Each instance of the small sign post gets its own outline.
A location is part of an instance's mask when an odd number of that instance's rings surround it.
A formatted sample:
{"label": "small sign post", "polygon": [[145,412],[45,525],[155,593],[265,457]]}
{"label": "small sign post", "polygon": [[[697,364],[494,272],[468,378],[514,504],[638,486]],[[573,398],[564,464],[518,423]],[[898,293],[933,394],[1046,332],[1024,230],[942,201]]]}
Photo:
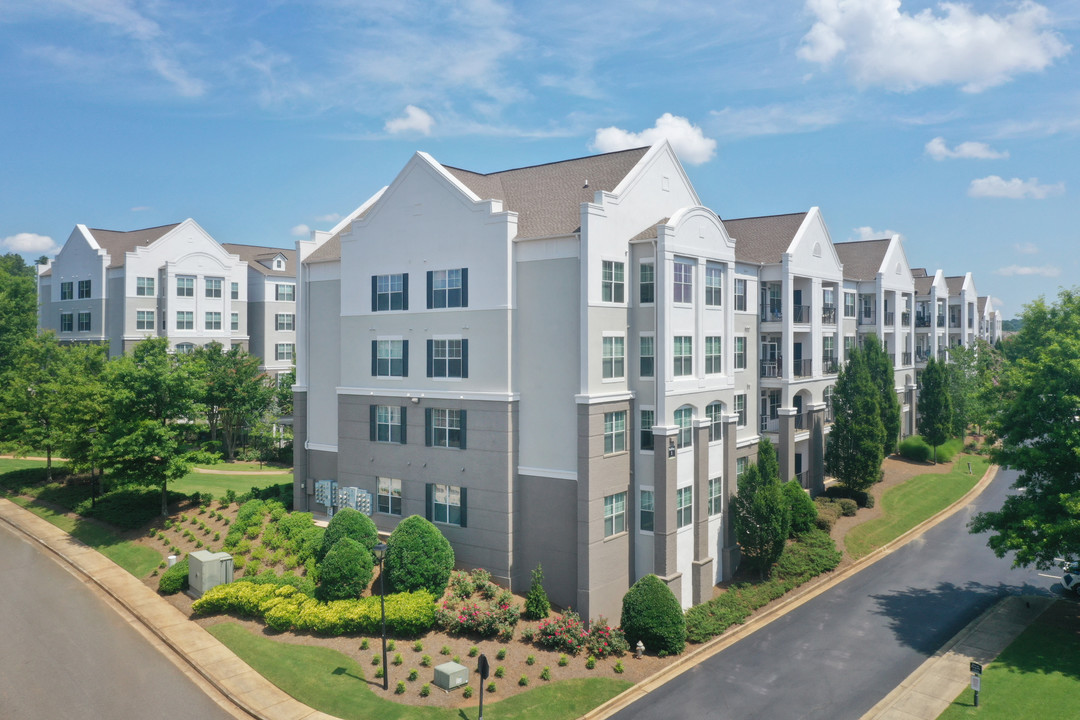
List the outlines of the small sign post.
{"label": "small sign post", "polygon": [[981,664],[976,662],[972,661],[969,666],[972,673],[971,680],[971,687],[974,692],[974,706],[979,707],[979,695],[981,687],[981,674],[983,669]]}
{"label": "small sign post", "polygon": [[481,654],[479,657],[477,670],[481,678],[479,700],[479,711],[478,720],[483,720],[483,707],[484,681],[486,681],[489,675],[489,664],[485,654]]}

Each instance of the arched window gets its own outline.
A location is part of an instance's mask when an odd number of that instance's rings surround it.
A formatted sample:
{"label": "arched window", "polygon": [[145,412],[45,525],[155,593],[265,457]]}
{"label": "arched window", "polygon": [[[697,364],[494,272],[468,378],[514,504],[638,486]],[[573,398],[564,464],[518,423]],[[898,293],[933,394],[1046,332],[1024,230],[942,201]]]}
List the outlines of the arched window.
{"label": "arched window", "polygon": [[721,440],[722,426],[723,404],[717,401],[710,404],[706,407],[706,414],[709,420],[709,442],[715,442]]}
{"label": "arched window", "polygon": [[674,414],[674,420],[679,429],[677,436],[677,448],[692,447],[692,426],[693,408],[690,406],[683,406],[676,410]]}
{"label": "arched window", "polygon": [[195,348],[194,344],[190,343],[181,343],[176,345],[175,350],[176,354],[189,354],[193,353]]}

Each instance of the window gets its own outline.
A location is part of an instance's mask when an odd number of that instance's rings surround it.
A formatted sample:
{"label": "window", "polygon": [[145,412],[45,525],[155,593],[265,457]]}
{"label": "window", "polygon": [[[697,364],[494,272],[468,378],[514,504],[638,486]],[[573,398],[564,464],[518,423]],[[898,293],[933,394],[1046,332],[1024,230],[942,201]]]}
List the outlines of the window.
{"label": "window", "polygon": [[674,339],[674,354],[673,358],[674,366],[674,375],[675,377],[692,375],[692,338],[689,336],[676,336]]}
{"label": "window", "polygon": [[687,405],[676,410],[674,414],[675,425],[678,426],[677,441],[677,447],[680,448],[692,447],[692,419],[693,409]]}
{"label": "window", "polygon": [[851,292],[844,292],[844,318],[856,318],[856,309],[855,294]]}
{"label": "window", "polygon": [[73,313],[61,313],[60,318],[60,332],[73,332]]}
{"label": "window", "polygon": [[626,430],[627,411],[622,411],[604,413],[604,454],[620,453],[626,450]]}
{"label": "window", "polygon": [[737,370],[742,369],[746,369],[747,358],[746,355],[746,337],[735,336],[734,341],[734,368]]}
{"label": "window", "polygon": [[705,370],[706,374],[718,374],[722,373],[722,361],[721,336],[707,336],[705,344]]}
{"label": "window", "polygon": [[80,280],[77,287],[78,295],[77,295],[79,299],[86,299],[91,297],[91,280]]}
{"label": "window", "polygon": [[428,309],[441,308],[468,307],[468,273],[467,268],[433,271],[427,272],[427,305]]}
{"label": "window", "polygon": [[280,301],[295,301],[295,285],[290,283],[277,283],[275,286],[275,300]]}
{"label": "window", "polygon": [[737,425],[739,427],[745,427],[747,423],[746,398],[746,394],[738,394],[734,396],[734,407],[735,411],[738,416]]}
{"label": "window", "polygon": [[673,298],[675,303],[692,303],[693,284],[692,280],[693,274],[693,265],[689,262],[677,260],[674,264],[674,293]]}
{"label": "window", "polygon": [[372,276],[372,311],[408,310],[408,274],[387,274]]}
{"label": "window", "polygon": [[78,332],[89,332],[91,329],[91,312],[78,312]]}
{"label": "window", "polygon": [[652,429],[654,424],[654,411],[650,409],[648,410],[641,410],[640,415],[641,420],[640,431],[640,449],[652,451],[654,447],[654,438]]}
{"label": "window", "polygon": [[856,345],[856,336],[844,336],[844,345],[845,357],[848,357],[850,352],[855,349]]}
{"label": "window", "polygon": [[205,312],[205,330],[221,330],[222,326],[222,312]]}
{"label": "window", "polygon": [[179,297],[194,297],[194,286],[195,278],[188,276],[176,276],[176,295]]}
{"label": "window", "polygon": [[176,328],[179,330],[193,330],[194,328],[193,311],[178,311],[176,315]]}
{"label": "window", "polygon": [[230,282],[230,298],[234,300],[239,300],[239,283],[235,282]]}
{"label": "window", "polygon": [[619,379],[625,377],[624,364],[624,337],[611,336],[613,337],[603,337],[602,362],[602,375],[604,379]]}
{"label": "window", "polygon": [[190,343],[181,343],[176,345],[175,350],[176,354],[191,354],[194,352],[195,348],[194,344]]}
{"label": "window", "polygon": [[205,278],[205,296],[209,298],[222,298],[222,288],[223,280],[220,278]]}
{"label": "window", "polygon": [[426,408],[425,413],[425,423],[427,430],[427,446],[465,449],[465,429],[466,411],[453,409]]}
{"label": "window", "polygon": [[706,306],[719,307],[722,305],[722,267],[710,264],[705,268],[705,302]]}
{"label": "window", "polygon": [[401,479],[378,477],[378,486],[377,511],[381,513],[400,516],[402,513],[402,498]]}
{"label": "window", "polygon": [[372,375],[376,377],[407,377],[408,362],[408,340],[388,339],[386,340],[372,340]]}
{"label": "window", "polygon": [[683,528],[691,525],[693,521],[693,487],[686,487],[676,489],[676,524],[677,528]]}
{"label": "window", "polygon": [[604,533],[605,537],[610,537],[626,530],[626,521],[625,521],[627,493],[623,492],[604,497]]}
{"label": "window", "polygon": [[720,514],[722,510],[723,482],[721,478],[711,478],[708,482],[708,513],[710,516]]}
{"label": "window", "polygon": [[155,296],[155,279],[152,277],[137,277],[136,292],[136,296]]}
{"label": "window", "polygon": [[639,302],[642,304],[650,304],[655,302],[655,266],[651,263],[642,263],[639,268]]}
{"label": "window", "polygon": [[295,329],[295,313],[277,313],[275,316],[275,326],[277,331],[291,331]]}
{"label": "window", "polygon": [[723,408],[722,404],[718,402],[710,403],[706,408],[706,415],[709,421],[709,441],[714,442],[722,439],[722,422]]}
{"label": "window", "polygon": [[239,331],[239,313],[233,312],[230,316],[230,329],[233,331]]}
{"label": "window", "polygon": [[62,282],[60,285],[60,300],[69,300],[73,299],[73,282]]}
{"label": "window", "polygon": [[735,296],[734,307],[735,311],[746,311],[747,307],[747,285],[745,279],[735,279]]}
{"label": "window", "polygon": [[651,335],[641,335],[640,340],[639,367],[639,376],[645,378],[654,376],[655,354],[655,338]]}
{"label": "window", "polygon": [[465,489],[458,486],[438,484],[428,484],[430,521],[434,522],[465,527],[465,502],[466,496]]}
{"label": "window", "polygon": [[602,261],[602,302],[624,303],[624,266],[623,262],[606,261]]}
{"label": "window", "polygon": [[371,407],[371,420],[372,426],[370,439],[377,442],[405,444],[405,429],[406,409],[402,407],[380,405]]}
{"label": "window", "polygon": [[136,314],[136,330],[154,330],[155,328],[154,311],[138,310]]}
{"label": "window", "polygon": [[428,369],[427,376],[437,378],[468,378],[468,341],[464,339],[435,339],[427,341],[428,361]]}
{"label": "window", "polygon": [[295,356],[295,343],[277,343],[275,346],[275,356],[277,361],[292,361]]}
{"label": "window", "polygon": [[639,530],[646,532],[653,532],[654,528],[654,513],[655,509],[654,500],[654,491],[642,489],[639,495],[640,500],[639,509]]}
{"label": "window", "polygon": [[737,481],[742,478],[746,471],[748,467],[748,457],[740,457],[736,459],[736,479]]}

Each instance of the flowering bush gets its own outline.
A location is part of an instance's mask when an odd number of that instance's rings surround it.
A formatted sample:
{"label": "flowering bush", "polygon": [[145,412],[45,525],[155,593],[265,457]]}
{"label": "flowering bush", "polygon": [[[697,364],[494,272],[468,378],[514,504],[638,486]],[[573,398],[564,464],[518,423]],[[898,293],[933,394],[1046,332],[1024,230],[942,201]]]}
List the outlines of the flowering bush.
{"label": "flowering bush", "polygon": [[571,610],[567,610],[561,617],[545,620],[540,623],[536,637],[536,643],[548,649],[575,654],[584,649],[591,655],[600,658],[610,655],[621,655],[629,651],[629,645],[620,629],[611,627],[603,616],[594,620],[587,629],[579,615]]}
{"label": "flowering bush", "polygon": [[620,656],[629,651],[629,644],[619,628],[611,628],[605,617],[601,616],[591,622],[585,644],[586,648],[590,655],[601,658],[611,655]]}
{"label": "flowering bush", "polygon": [[511,593],[491,583],[487,571],[477,570],[471,575],[459,571],[452,574],[447,592],[436,608],[436,623],[448,632],[455,634],[472,634],[490,638],[511,631],[520,618],[520,610],[513,602]]}

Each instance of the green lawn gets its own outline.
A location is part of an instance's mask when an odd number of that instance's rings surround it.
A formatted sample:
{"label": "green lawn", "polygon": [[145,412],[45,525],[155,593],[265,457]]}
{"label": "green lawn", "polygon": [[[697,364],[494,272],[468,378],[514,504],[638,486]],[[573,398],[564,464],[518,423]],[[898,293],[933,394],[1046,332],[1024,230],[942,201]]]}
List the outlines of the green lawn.
{"label": "green lawn", "polygon": [[223,462],[208,464],[198,464],[194,467],[215,471],[220,471],[224,470],[231,471],[259,472],[266,471],[280,471],[287,470],[291,472],[292,468],[272,466],[265,463],[236,461],[231,463]]}
{"label": "green lawn", "polygon": [[[853,528],[845,537],[846,549],[851,557],[859,558],[901,535],[959,499],[979,481],[988,468],[988,462],[984,457],[973,455],[961,455],[956,460],[951,471],[946,474],[929,474],[917,476],[886,491],[881,500],[883,515]],[[972,467],[972,475],[967,472],[968,461]]]}
{"label": "green lawn", "polygon": [[254,486],[261,488],[284,483],[292,483],[292,475],[226,475],[208,474],[191,472],[183,478],[170,484],[169,490],[190,494],[196,492],[210,492],[215,498],[220,499],[230,489],[240,495],[247,492]]}
{"label": "green lawn", "polygon": [[[28,468],[45,467],[47,463],[43,461],[20,459],[16,459],[0,458],[0,474],[6,473],[10,471],[19,470]],[[54,462],[54,468],[60,463]]]}
{"label": "green lawn", "polygon": [[[259,673],[287,693],[306,705],[344,720],[376,718],[387,720],[417,718],[422,720],[455,719],[474,720],[478,714],[475,706],[460,710],[426,708],[401,704],[379,698],[368,683],[382,683],[373,676],[365,681],[364,670],[353,660],[334,650],[320,647],[288,644],[253,634],[236,623],[224,622],[207,628],[210,632]],[[485,695],[485,717],[494,720],[552,720],[577,718],[633,685],[626,681],[600,677],[541,685],[539,680],[536,688],[505,700],[490,702],[499,696]],[[409,694],[418,694],[422,681],[407,682]],[[477,702],[479,688],[475,681],[471,684],[477,692],[472,698]],[[396,686],[397,680],[391,675],[391,687]],[[505,679],[496,682],[500,684],[517,681]],[[443,692],[433,687],[432,692]]]}
{"label": "green lawn", "polygon": [[945,720],[976,718],[983,720],[1017,720],[1077,717],[1080,713],[1080,613],[1074,601],[1059,600],[1018,637],[996,660],[984,667],[978,709],[973,706],[973,690],[967,688],[939,718]]}

